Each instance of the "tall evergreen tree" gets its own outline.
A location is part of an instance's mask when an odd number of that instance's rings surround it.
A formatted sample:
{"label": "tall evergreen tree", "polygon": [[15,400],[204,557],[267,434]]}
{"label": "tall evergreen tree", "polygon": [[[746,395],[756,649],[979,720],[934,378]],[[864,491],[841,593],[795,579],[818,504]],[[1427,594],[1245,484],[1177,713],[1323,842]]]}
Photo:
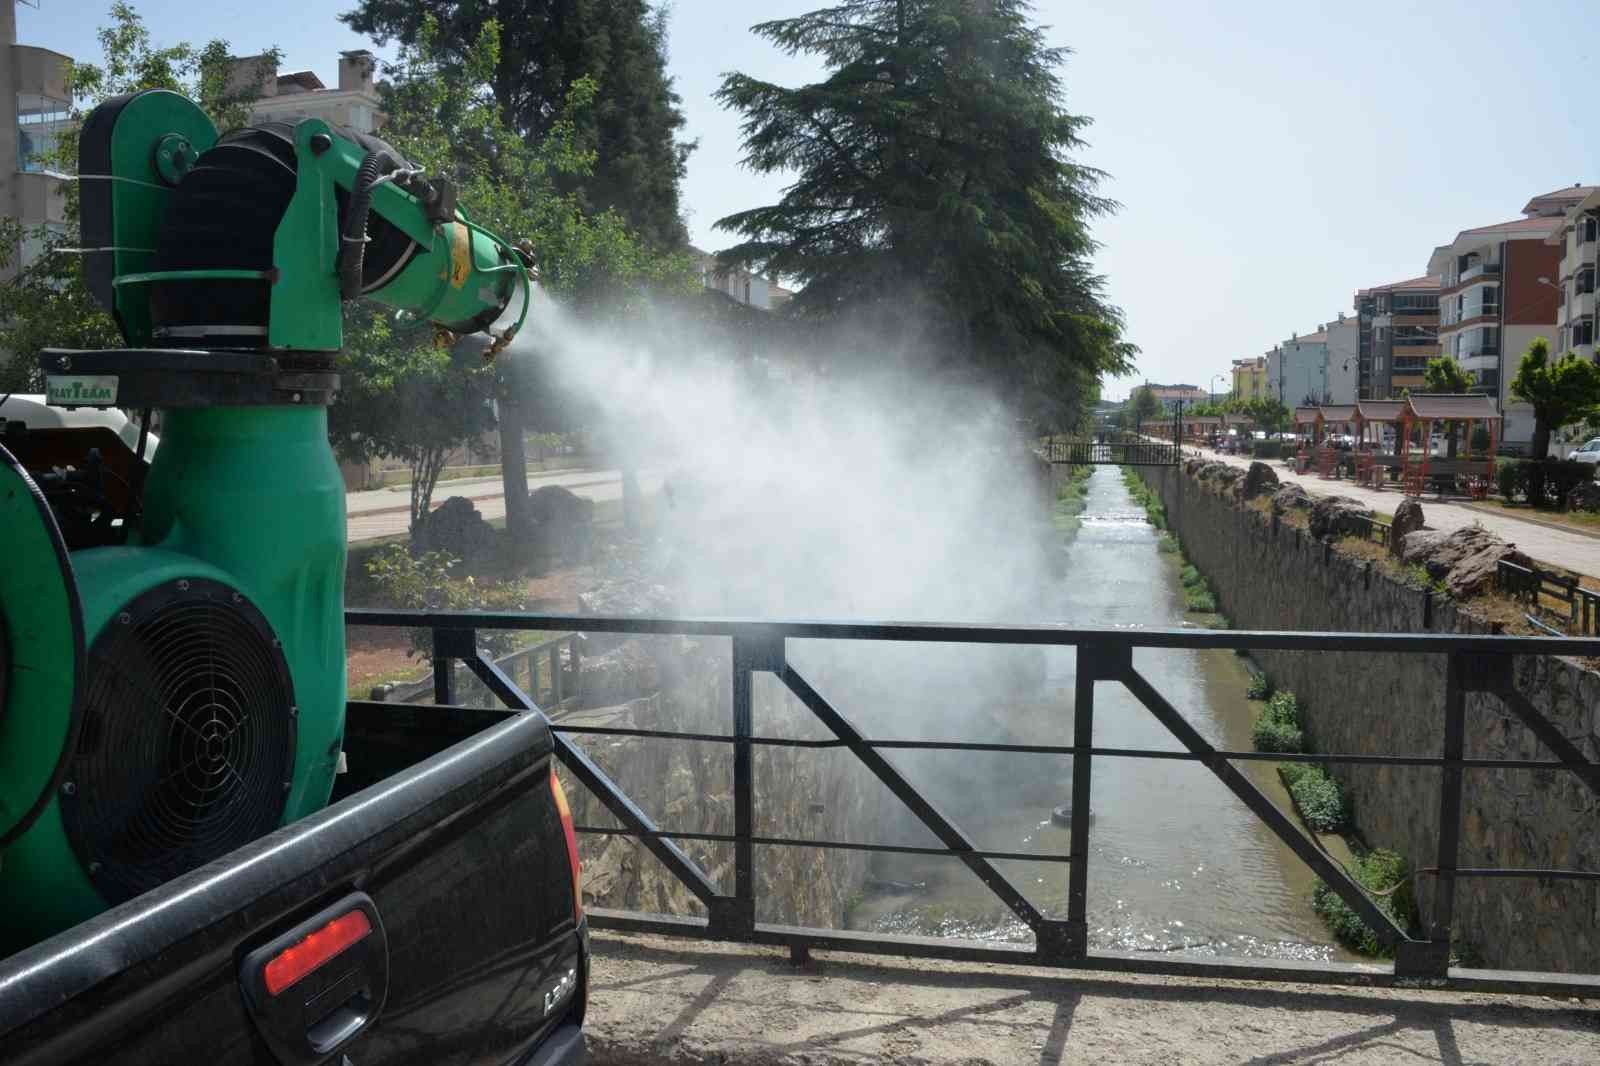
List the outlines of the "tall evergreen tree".
{"label": "tall evergreen tree", "polygon": [[779,203],[727,216],[717,225],[745,238],[722,257],[802,282],[793,311],[827,321],[870,321],[903,343],[900,355],[914,365],[974,374],[995,385],[1044,424],[1071,424],[1098,374],[1129,371],[1135,347],[1124,339],[1120,313],[1104,300],[1102,280],[1092,270],[1091,220],[1116,206],[1096,193],[1102,173],[1073,161],[1089,119],[1067,112],[1057,71],[1068,51],[1047,46],[1025,0],[847,0],[807,15],[759,24],[753,30],[786,52],[818,54],[829,70],[825,80],[791,89],[738,73],[725,77],[718,99],[744,114],[745,163],[758,172],[798,171]]}
{"label": "tall evergreen tree", "polygon": [[666,12],[645,0],[360,0],[357,9],[340,16],[351,28],[384,43],[391,39],[415,47],[428,18],[436,23],[447,76],[463,71],[471,49],[491,20],[500,25],[500,54],[490,85],[508,124],[532,144],[540,144],[563,118],[568,95],[581,79],[590,78],[599,90],[578,128],[580,144],[596,153],[592,173],[566,178],[566,191],[576,191],[588,213],[616,210],[646,243],[658,249],[676,249],[687,242],[680,211],[679,187],[693,144],[678,139],[685,121],[666,69]]}

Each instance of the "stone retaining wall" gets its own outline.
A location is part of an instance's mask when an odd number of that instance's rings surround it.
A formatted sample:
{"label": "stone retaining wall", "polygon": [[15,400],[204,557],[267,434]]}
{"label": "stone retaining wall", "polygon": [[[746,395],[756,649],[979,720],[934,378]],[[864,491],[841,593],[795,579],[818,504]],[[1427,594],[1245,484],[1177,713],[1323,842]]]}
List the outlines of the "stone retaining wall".
{"label": "stone retaining wall", "polygon": [[[1223,612],[1241,629],[1388,632],[1488,632],[1446,598],[1410,587],[1287,524],[1279,524],[1175,468],[1140,468],[1140,473],[1159,495],[1185,554],[1208,578]],[[1253,655],[1277,685],[1297,694],[1314,750],[1343,753],[1439,755],[1442,743],[1444,659],[1436,655],[1263,652]],[[1466,773],[1459,865],[1600,870],[1600,809],[1593,794],[1571,773],[1468,769]],[[1600,973],[1600,882],[1476,878],[1458,880],[1454,934],[1492,967]],[[1398,850],[1413,866],[1432,866],[1436,860],[1440,772],[1430,767],[1330,767],[1352,798],[1355,822],[1370,845]],[[1600,755],[1600,674],[1569,659],[1527,655],[1516,660],[1517,687],[1593,760]],[[1552,756],[1494,696],[1474,694],[1467,698],[1467,757],[1549,760]],[[1431,879],[1424,874],[1418,882],[1418,900],[1425,916],[1431,905]]]}

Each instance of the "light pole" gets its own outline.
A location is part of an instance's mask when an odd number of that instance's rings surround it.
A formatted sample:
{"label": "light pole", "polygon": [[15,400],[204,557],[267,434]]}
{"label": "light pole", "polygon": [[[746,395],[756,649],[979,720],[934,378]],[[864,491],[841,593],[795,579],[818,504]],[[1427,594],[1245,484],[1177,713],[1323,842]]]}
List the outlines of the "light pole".
{"label": "light pole", "polygon": [[1220,380],[1225,380],[1227,376],[1222,374],[1214,374],[1210,383],[1213,386],[1211,390],[1211,404],[1216,405],[1216,391],[1214,387],[1215,383]]}

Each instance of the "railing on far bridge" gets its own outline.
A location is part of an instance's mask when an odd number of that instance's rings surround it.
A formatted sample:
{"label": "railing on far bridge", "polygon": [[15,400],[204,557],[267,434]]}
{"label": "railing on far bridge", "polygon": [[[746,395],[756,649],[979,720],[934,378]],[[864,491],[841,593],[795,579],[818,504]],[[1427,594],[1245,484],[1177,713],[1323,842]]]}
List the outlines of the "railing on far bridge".
{"label": "railing on far bridge", "polygon": [[[694,918],[590,908],[590,920],[598,927],[783,946],[802,958],[812,948],[908,956],[1215,978],[1442,988],[1568,996],[1600,996],[1600,974],[1536,973],[1450,966],[1450,936],[1458,881],[1469,878],[1600,881],[1600,870],[1463,867],[1459,863],[1464,776],[1468,771],[1511,770],[1572,774],[1600,795],[1600,767],[1514,687],[1514,655],[1600,656],[1600,639],[1476,635],[1076,629],[1047,625],[1012,626],[897,623],[740,621],[349,609],[350,625],[431,628],[437,705],[453,703],[453,661],[459,659],[514,713],[540,712],[538,705],[477,644],[477,630],[535,630],[731,638],[732,692],[729,733],[700,733],[552,722],[557,756],[621,823],[621,828],[582,826],[581,833],[633,836],[705,906],[707,918]],[[1285,962],[1101,951],[1090,947],[1088,921],[1091,781],[1097,759],[1178,759],[1201,764],[1346,903],[1393,954],[1393,965]],[[1296,754],[1217,750],[1136,666],[1134,649],[1259,650],[1445,657],[1440,755]],[[868,737],[789,661],[789,640],[1073,647],[1077,658],[1073,710],[1060,723],[1064,744],[1036,745]],[[960,860],[1035,936],[1031,946],[768,924],[756,920],[755,848],[790,847],[952,856]],[[1349,874],[1239,769],[1238,763],[1259,760],[1440,770],[1436,858],[1412,876],[1432,878],[1436,889],[1420,937],[1399,926]],[[1070,755],[1073,774],[1068,853],[982,850],[885,757],[884,751],[909,749]],[[759,746],[847,750],[926,826],[943,847],[908,847],[861,840],[813,840],[757,834],[753,750]],[[646,738],[732,747],[734,832],[713,834],[657,825],[577,744],[582,736]],[[1467,758],[1467,693],[1491,693],[1556,759],[1552,760]],[[1179,749],[1118,748],[1094,743],[1098,684],[1121,684],[1179,744]],[[797,739],[757,733],[752,698],[755,674],[771,674],[833,734],[833,739]],[[995,864],[1016,860],[1063,864],[1068,882],[1066,916],[1045,913]],[[679,847],[679,840],[732,844],[735,858],[731,893]],[[352,700],[350,713],[381,722],[395,705]]]}
{"label": "railing on far bridge", "polygon": [[1081,465],[1175,466],[1181,457],[1179,446],[1171,443],[1143,441],[1130,441],[1068,440],[1052,439],[1043,448],[1044,457],[1054,464]]}

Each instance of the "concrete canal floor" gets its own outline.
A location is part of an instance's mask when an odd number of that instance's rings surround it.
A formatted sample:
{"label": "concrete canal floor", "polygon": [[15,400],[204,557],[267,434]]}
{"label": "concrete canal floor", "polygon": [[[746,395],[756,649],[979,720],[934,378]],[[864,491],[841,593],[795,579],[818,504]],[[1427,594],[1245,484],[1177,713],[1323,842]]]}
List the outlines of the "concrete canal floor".
{"label": "concrete canal floor", "polygon": [[1535,997],[1355,989],[1071,973],[1050,970],[818,953],[808,965],[793,966],[786,951],[597,932],[588,1021],[590,1060],[596,1066],[692,1063],[828,1066],[869,1063],[1117,1066],[1121,1064],[1337,1064],[1348,1066],[1415,1063],[1567,1066],[1600,1063],[1600,1003]]}

